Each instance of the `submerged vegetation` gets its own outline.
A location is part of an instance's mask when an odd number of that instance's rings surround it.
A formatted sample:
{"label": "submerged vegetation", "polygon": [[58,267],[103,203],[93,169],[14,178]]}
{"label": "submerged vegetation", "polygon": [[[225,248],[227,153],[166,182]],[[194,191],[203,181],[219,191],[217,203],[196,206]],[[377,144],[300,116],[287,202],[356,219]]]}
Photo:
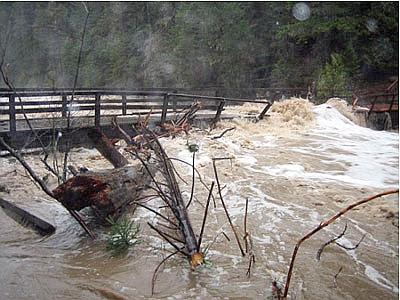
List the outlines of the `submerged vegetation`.
{"label": "submerged vegetation", "polygon": [[129,220],[126,218],[121,218],[117,220],[113,220],[111,217],[106,220],[112,225],[110,231],[108,235],[107,244],[107,249],[111,251],[113,255],[119,255],[123,253],[130,248],[140,243],[140,240],[138,239],[138,235],[140,231],[140,227],[134,224],[134,222]]}
{"label": "submerged vegetation", "polygon": [[[149,87],[219,87],[221,91],[257,87],[306,87],[314,84],[324,96],[368,82],[386,79],[398,73],[398,2],[312,2],[308,4],[292,2],[219,2],[213,3],[185,2],[90,2],[86,4],[90,13],[78,87],[115,87],[126,88]],[[71,87],[73,83],[77,53],[86,11],[80,2],[2,2],[0,6],[0,42],[2,51],[7,47],[5,59],[10,77],[17,87]],[[332,82],[331,75],[340,76],[340,82]]]}

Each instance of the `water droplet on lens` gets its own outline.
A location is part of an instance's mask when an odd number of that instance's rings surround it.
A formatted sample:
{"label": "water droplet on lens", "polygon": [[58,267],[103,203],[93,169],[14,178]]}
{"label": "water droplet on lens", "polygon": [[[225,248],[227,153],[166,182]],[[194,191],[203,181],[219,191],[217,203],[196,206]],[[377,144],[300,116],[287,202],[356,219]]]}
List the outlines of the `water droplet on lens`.
{"label": "water droplet on lens", "polygon": [[377,20],[371,18],[369,19],[365,22],[365,25],[370,32],[376,32],[377,28],[378,28],[378,24]]}
{"label": "water droplet on lens", "polygon": [[311,11],[309,7],[306,3],[302,2],[300,2],[295,4],[292,10],[292,13],[295,18],[300,21],[304,21],[308,19],[310,17]]}

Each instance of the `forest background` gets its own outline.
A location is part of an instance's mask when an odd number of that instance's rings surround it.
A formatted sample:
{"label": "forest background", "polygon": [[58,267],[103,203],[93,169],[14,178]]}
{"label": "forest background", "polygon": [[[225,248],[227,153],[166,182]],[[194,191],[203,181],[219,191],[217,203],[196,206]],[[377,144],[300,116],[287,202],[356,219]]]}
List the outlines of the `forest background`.
{"label": "forest background", "polygon": [[[297,2],[88,2],[89,18],[83,48],[78,87],[117,88],[140,88],[161,87],[193,89],[203,87],[236,90],[242,95],[246,89],[282,87],[306,89],[311,86],[322,98],[348,93],[372,84],[388,82],[398,75],[398,23],[399,11],[398,2],[315,2],[301,3],[303,17],[295,15]],[[4,61],[8,75],[16,87],[72,87],[76,70],[77,58],[86,15],[86,11],[81,2],[0,2],[0,53],[5,54]]]}

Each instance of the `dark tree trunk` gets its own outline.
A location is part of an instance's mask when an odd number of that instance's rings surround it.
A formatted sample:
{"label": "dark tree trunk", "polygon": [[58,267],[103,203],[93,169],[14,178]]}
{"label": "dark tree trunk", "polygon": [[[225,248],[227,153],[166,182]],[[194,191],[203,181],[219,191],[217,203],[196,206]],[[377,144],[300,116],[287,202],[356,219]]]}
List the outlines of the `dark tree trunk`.
{"label": "dark tree trunk", "polygon": [[101,131],[97,129],[93,129],[88,132],[88,136],[91,140],[96,148],[115,168],[119,168],[124,166],[129,163],[127,159],[116,149],[112,143]]}

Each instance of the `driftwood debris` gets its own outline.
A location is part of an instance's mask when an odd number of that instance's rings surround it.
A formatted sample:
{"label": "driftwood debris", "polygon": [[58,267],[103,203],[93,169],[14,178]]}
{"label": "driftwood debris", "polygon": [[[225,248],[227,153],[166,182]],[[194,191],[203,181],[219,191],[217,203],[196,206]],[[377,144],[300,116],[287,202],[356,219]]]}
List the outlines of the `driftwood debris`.
{"label": "driftwood debris", "polygon": [[2,198],[0,198],[0,207],[2,207],[5,213],[20,224],[31,228],[43,236],[53,234],[55,231],[55,227],[49,223],[42,219],[36,216],[24,209],[18,206],[13,203]]}
{"label": "driftwood debris", "polygon": [[[108,160],[112,163],[115,169],[81,173],[71,178],[53,190],[54,197],[63,204],[67,209],[76,210],[78,211],[86,207],[92,207],[98,215],[104,218],[110,215],[114,217],[118,216],[123,208],[136,200],[146,185],[150,183],[151,178],[145,168],[138,162],[133,163],[128,165],[129,161],[117,150],[109,139],[98,129],[90,130],[89,136],[97,150]],[[153,168],[149,168],[150,172],[153,172]]]}
{"label": "driftwood debris", "polygon": [[141,165],[138,163],[120,168],[98,172],[89,172],[72,177],[63,184],[57,187],[53,192],[54,196],[67,208],[73,210],[80,210],[86,207],[93,207],[99,215],[105,217],[109,215],[117,215],[123,207],[133,202],[138,197],[145,186],[150,182],[150,178],[147,173]]}
{"label": "driftwood debris", "polygon": [[114,146],[110,139],[109,139],[98,129],[93,129],[89,131],[88,136],[93,143],[95,148],[116,168],[123,167],[129,163],[127,159],[120,153],[118,151]]}
{"label": "driftwood debris", "polygon": [[185,245],[183,253],[188,257],[193,268],[203,263],[203,254],[198,251],[198,242],[191,225],[185,204],[175,175],[176,173],[171,161],[156,137],[153,135],[154,142],[151,147],[159,161],[158,165],[161,173],[162,174],[166,184],[167,193],[160,191],[163,199],[166,204],[171,210],[178,223],[178,228]]}

